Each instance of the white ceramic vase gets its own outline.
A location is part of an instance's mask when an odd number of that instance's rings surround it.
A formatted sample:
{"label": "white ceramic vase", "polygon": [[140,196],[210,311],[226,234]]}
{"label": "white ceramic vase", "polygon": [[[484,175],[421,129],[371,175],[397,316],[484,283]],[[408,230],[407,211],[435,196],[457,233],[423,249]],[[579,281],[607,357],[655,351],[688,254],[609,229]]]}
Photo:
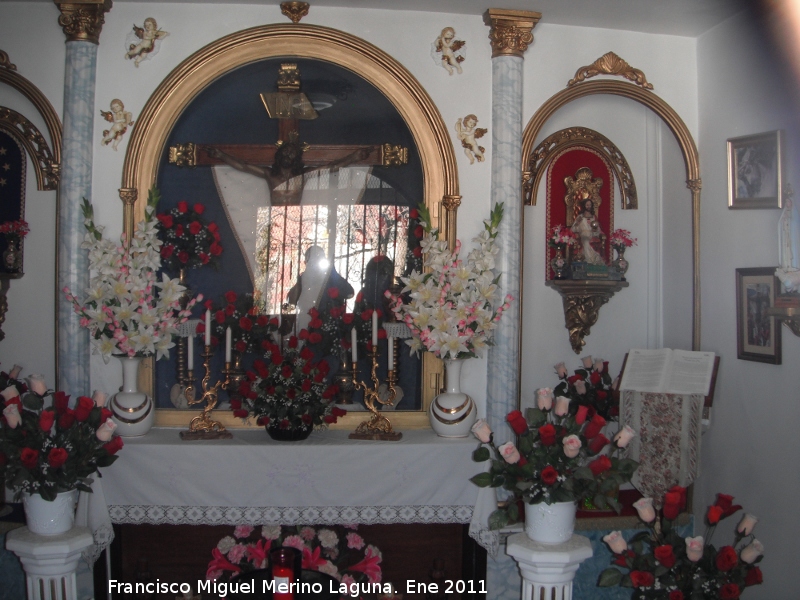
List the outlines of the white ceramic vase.
{"label": "white ceramic vase", "polygon": [[116,433],[122,437],[138,437],[146,434],[153,425],[155,413],[152,399],[143,392],[138,391],[138,372],[142,357],[136,356],[132,357],[120,356],[118,358],[122,366],[123,376],[122,390],[113,396],[110,405],[113,415],[113,420],[117,425]]}
{"label": "white ceramic vase", "polygon": [[576,503],[572,501],[549,504],[543,503],[533,504],[525,503],[525,533],[534,541],[546,544],[559,544],[568,541],[573,534],[576,514]]}
{"label": "white ceramic vase", "polygon": [[465,359],[445,359],[446,385],[446,391],[436,396],[431,404],[428,412],[431,427],[439,436],[453,438],[465,437],[470,434],[471,428],[477,417],[477,407],[474,401],[460,390],[460,375]]}
{"label": "white ceramic vase", "polygon": [[59,493],[53,501],[48,501],[42,498],[38,493],[33,494],[23,493],[23,505],[29,530],[33,533],[44,536],[53,536],[63,534],[74,527],[75,512],[78,495],[78,490],[74,489],[69,491]]}

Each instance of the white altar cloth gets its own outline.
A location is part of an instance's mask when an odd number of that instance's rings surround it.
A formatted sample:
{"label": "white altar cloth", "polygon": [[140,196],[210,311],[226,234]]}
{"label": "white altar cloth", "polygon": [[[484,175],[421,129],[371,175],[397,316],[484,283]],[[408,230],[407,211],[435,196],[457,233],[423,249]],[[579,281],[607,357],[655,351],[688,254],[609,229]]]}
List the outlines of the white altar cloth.
{"label": "white altar cloth", "polygon": [[296,442],[275,442],[262,430],[234,430],[231,440],[181,441],[178,429],[154,428],[142,438],[127,438],[114,466],[102,470],[102,482],[113,523],[136,524],[286,524],[470,523],[479,489],[468,480],[484,468],[470,459],[477,442],[473,438],[445,439],[428,430],[404,431],[402,440],[395,442],[349,440],[348,431],[330,430],[313,433],[307,440]]}

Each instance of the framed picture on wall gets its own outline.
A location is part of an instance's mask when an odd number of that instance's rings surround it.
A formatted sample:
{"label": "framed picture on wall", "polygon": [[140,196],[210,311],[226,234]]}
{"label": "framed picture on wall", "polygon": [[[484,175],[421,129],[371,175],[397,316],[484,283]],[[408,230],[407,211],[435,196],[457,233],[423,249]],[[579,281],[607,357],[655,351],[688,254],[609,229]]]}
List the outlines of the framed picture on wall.
{"label": "framed picture on wall", "polygon": [[775,318],[767,314],[768,309],[774,305],[774,299],[780,288],[780,283],[775,274],[776,267],[736,268],[737,314],[737,355],[738,359],[781,365],[781,335],[780,322]]}
{"label": "framed picture on wall", "polygon": [[782,188],[782,176],[783,132],[779,130],[760,134],[727,139],[728,167],[729,207],[734,209],[745,208],[766,208],[779,209],[783,207]]}

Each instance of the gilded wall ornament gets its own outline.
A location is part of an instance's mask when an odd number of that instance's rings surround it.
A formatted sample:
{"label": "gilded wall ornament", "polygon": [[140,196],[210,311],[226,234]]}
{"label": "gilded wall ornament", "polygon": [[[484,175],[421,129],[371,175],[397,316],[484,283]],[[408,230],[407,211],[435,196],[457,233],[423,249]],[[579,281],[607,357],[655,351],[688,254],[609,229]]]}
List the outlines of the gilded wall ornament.
{"label": "gilded wall ornament", "polygon": [[484,128],[477,128],[478,118],[473,114],[469,114],[464,117],[458,119],[455,125],[457,136],[460,141],[465,153],[469,160],[470,164],[474,164],[475,160],[482,163],[485,159],[484,154],[486,149],[479,145],[476,140],[484,136],[489,131]]}
{"label": "gilded wall ornament", "polygon": [[143,26],[139,27],[134,24],[131,32],[129,32],[126,38],[125,47],[126,51],[124,56],[126,59],[133,60],[136,68],[144,60],[148,60],[157,54],[159,50],[161,40],[170,34],[159,28],[155,19],[151,17],[147,17],[144,21]]}
{"label": "gilded wall ornament", "polygon": [[567,87],[572,86],[585,80],[600,75],[608,75],[619,76],[629,80],[644,89],[653,90],[653,85],[648,82],[645,75],[641,70],[631,67],[628,63],[613,52],[608,52],[590,65],[583,66],[577,70],[574,77],[568,82]]}
{"label": "gilded wall ornament", "polygon": [[99,2],[95,0],[74,0],[70,2],[55,1],[61,13],[58,22],[67,38],[67,41],[88,41],[99,45],[99,37],[104,21],[104,14],[112,8],[112,0],[103,0]]}
{"label": "gilded wall ornament", "polygon": [[431,45],[431,54],[435,63],[445,69],[451,77],[455,73],[461,74],[463,71],[461,64],[465,59],[465,47],[466,41],[455,39],[456,31],[451,27],[445,27]]}
{"label": "gilded wall ornament", "polygon": [[44,137],[39,131],[27,118],[13,110],[5,107],[0,107],[0,128],[9,131],[13,131],[14,135],[24,146],[34,163],[37,176],[38,188],[42,190],[57,190],[60,172],[60,166],[55,159]]}
{"label": "gilded wall ornament", "polygon": [[0,51],[0,68],[4,68],[12,71],[16,71],[17,69],[16,65],[12,64],[7,53],[1,50]]}
{"label": "gilded wall ornament", "polygon": [[103,137],[102,144],[107,145],[111,144],[115,152],[129,126],[133,126],[134,122],[132,118],[132,113],[124,110],[124,105],[122,101],[118,99],[113,99],[110,103],[110,111],[100,111],[102,117],[107,121],[112,124],[108,129],[102,131]]}
{"label": "gilded wall ornament", "polygon": [[308,16],[309,4],[306,2],[291,1],[289,2],[282,2],[280,5],[282,14],[286,16],[294,23],[299,23],[303,17]]}
{"label": "gilded wall ornament", "polygon": [[530,11],[509,10],[501,9],[489,9],[484,16],[485,23],[491,27],[489,37],[492,50],[492,58],[500,56],[513,56],[522,57],[528,46],[533,40],[532,30],[541,17],[541,13]]}

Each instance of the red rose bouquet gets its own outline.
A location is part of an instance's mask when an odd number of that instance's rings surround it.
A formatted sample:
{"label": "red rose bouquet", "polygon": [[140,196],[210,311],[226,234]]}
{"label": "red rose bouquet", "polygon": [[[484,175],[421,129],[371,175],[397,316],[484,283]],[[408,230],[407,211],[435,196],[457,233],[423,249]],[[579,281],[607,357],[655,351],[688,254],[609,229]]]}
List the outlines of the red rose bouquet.
{"label": "red rose bouquet", "polygon": [[255,417],[258,424],[272,429],[285,430],[305,430],[333,423],[347,412],[335,406],[336,386],[327,384],[328,366],[326,362],[315,362],[313,352],[307,347],[301,347],[298,339],[292,335],[284,348],[270,342],[265,344],[264,359],[254,360],[253,371],[248,371],[246,378],[240,385],[237,396],[230,400],[234,416],[242,418]]}
{"label": "red rose bouquet", "polygon": [[[481,487],[502,487],[528,504],[576,501],[591,497],[599,509],[611,505],[618,513],[622,508],[615,499],[605,494],[630,480],[638,465],[637,461],[607,455],[608,449],[619,449],[627,446],[634,433],[629,427],[614,436],[613,442],[600,432],[606,421],[598,413],[590,418],[588,408],[581,405],[573,416],[570,411],[568,398],[562,396],[554,403],[552,389],[543,388],[537,391],[537,408],[528,408],[526,417],[519,411],[513,411],[507,415],[507,421],[518,437],[518,443],[509,442],[498,447],[493,443],[493,434],[484,419],[477,420],[472,430],[481,443],[472,455],[475,462],[491,461],[489,470],[472,477],[471,481]],[[490,529],[499,529],[519,519],[517,502],[511,502],[493,513],[489,519]]]}
{"label": "red rose bouquet", "polygon": [[241,525],[234,528],[233,534],[223,537],[212,551],[212,557],[206,575],[206,580],[227,581],[235,575],[269,567],[269,551],[282,547],[291,547],[300,551],[302,556],[302,568],[326,573],[348,588],[347,596],[352,588],[363,589],[365,584],[374,589],[370,584],[380,584],[382,576],[381,568],[382,554],[378,548],[368,544],[357,532],[357,526],[326,526],[322,527],[265,525],[261,527]]}
{"label": "red rose bouquet", "polygon": [[346,312],[345,299],[340,296],[339,288],[331,287],[324,291],[328,301],[321,303],[323,308],[319,309],[312,307],[309,311],[310,320],[306,330],[301,330],[299,336],[318,357],[333,356],[342,357],[345,351],[350,349],[350,330],[354,325],[354,315]]}
{"label": "red rose bouquet", "polygon": [[43,499],[53,501],[58,493],[75,489],[90,492],[91,476],[101,467],[110,466],[117,458],[116,454],[123,445],[122,439],[113,435],[116,425],[111,419],[111,411],[104,407],[105,395],[96,391],[93,398],[82,396],[71,402],[66,393],[48,391],[41,376],[33,375],[28,378],[29,386],[17,380],[18,367],[10,374],[0,373],[0,391],[5,402],[0,425],[0,475],[17,499],[24,493],[39,494]]}
{"label": "red rose bouquet", "polygon": [[609,373],[608,362],[601,359],[594,359],[590,356],[583,356],[582,361],[582,368],[576,369],[573,375],[569,375],[565,363],[559,363],[554,367],[561,382],[553,390],[555,397],[564,396],[570,398],[570,412],[575,413],[580,406],[588,406],[591,412],[599,414],[607,421],[614,421],[618,419],[619,413],[619,400],[618,395],[614,393],[612,379]]}
{"label": "red rose bouquet", "polygon": [[206,224],[202,216],[205,210],[204,204],[196,203],[191,206],[185,201],[179,201],[176,207],[165,213],[157,214],[158,224],[158,235],[162,242],[160,251],[163,268],[174,272],[184,269],[196,268],[209,264],[218,267],[218,258],[222,252],[218,227],[214,222]]}
{"label": "red rose bouquet", "polygon": [[614,554],[613,563],[617,567],[610,567],[600,574],[598,581],[600,587],[620,586],[634,589],[633,600],[736,600],[745,588],[762,582],[763,578],[758,563],[762,560],[763,545],[751,534],[758,518],[746,513],[736,526],[733,544],[717,549],[709,543],[718,522],[738,512],[743,507],[733,504],[733,496],[718,493],[716,502],[707,510],[705,536],[683,537],[678,534],[673,523],[686,504],[686,488],[675,486],[664,497],[660,523],[651,498],[644,498],[635,503],[640,519],[648,528],[626,541],[618,530],[602,538]]}
{"label": "red rose bouquet", "polygon": [[[238,294],[230,290],[224,294],[222,301],[215,303],[207,300],[205,307],[212,312],[212,331],[211,342],[214,347],[224,339],[227,328],[231,328],[232,349],[240,354],[250,353],[260,355],[273,344],[272,334],[278,330],[279,324],[277,318],[272,318],[259,313],[252,294]],[[204,333],[205,323],[200,323],[197,330],[197,334]]]}

